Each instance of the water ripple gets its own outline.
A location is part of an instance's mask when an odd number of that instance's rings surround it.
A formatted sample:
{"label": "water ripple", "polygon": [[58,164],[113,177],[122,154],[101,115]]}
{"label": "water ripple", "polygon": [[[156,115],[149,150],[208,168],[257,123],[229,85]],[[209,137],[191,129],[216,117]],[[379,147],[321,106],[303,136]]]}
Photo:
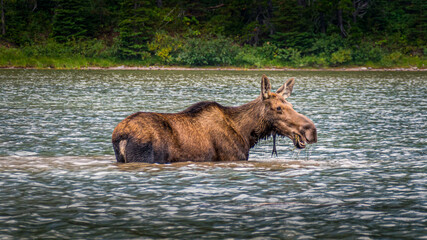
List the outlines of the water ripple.
{"label": "water ripple", "polygon": [[279,158],[271,158],[272,139],[264,140],[252,150],[249,162],[152,164],[137,163],[129,164],[115,164],[110,141],[112,131],[116,124],[129,114],[139,111],[176,112],[197,101],[214,100],[226,105],[238,105],[251,100],[259,95],[260,72],[237,72],[85,71],[0,70],[0,239],[62,238],[117,239],[145,238],[247,239],[251,238],[274,239],[410,239],[425,238],[427,222],[427,166],[426,151],[427,83],[425,73],[331,72],[282,72],[266,73],[272,80],[273,88],[277,88],[289,77],[294,76],[297,80],[293,96],[289,98],[296,110],[310,117],[318,128],[319,142],[306,151],[293,150],[290,139],[278,139]]}

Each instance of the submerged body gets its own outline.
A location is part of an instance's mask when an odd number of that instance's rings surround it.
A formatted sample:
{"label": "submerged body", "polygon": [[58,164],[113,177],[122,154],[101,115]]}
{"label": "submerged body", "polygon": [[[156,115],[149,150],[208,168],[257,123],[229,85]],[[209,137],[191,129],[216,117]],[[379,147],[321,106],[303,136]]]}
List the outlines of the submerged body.
{"label": "submerged body", "polygon": [[172,114],[139,112],[131,115],[118,124],[113,133],[112,140],[117,162],[133,162],[166,163],[185,161],[231,161],[248,160],[250,149],[262,138],[269,136],[273,133],[290,137],[294,142],[295,146],[301,148],[305,147],[305,142],[312,143],[317,141],[317,135],[315,126],[309,119],[293,110],[292,105],[285,100],[292,90],[294,80],[290,80],[275,93],[270,93],[270,84],[268,78],[263,75],[261,89],[261,96],[250,102],[238,107],[225,107],[215,102],[202,102],[195,104],[181,112]]}
{"label": "submerged body", "polygon": [[232,108],[226,108],[214,102],[200,102],[179,113],[171,114],[149,113],[142,112],[131,115],[119,124],[113,134],[113,143],[115,147],[116,155],[118,151],[120,157],[119,162],[151,162],[165,163],[183,161],[222,161],[247,160],[250,147],[248,140],[243,137],[239,132],[230,117],[233,111]]}

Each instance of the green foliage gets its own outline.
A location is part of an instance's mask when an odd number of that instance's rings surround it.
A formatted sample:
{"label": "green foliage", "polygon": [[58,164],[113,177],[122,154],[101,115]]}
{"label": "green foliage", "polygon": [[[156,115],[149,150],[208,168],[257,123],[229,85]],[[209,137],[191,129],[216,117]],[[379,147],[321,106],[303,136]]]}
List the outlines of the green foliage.
{"label": "green foliage", "polygon": [[151,1],[143,0],[123,0],[121,3],[121,20],[119,23],[120,38],[119,39],[120,43],[119,52],[120,57],[127,59],[132,58],[140,58],[144,59],[147,55],[148,48],[147,43],[153,38],[153,27],[156,26],[158,16],[152,5],[153,5]]}
{"label": "green foliage", "polygon": [[[274,0],[245,1],[241,0],[221,1],[200,1],[178,0],[164,1],[148,0],[54,0],[45,1],[24,0],[4,0],[2,9],[5,14],[5,33],[0,35],[0,46],[7,46],[14,50],[7,51],[3,49],[2,66],[17,65],[21,66],[72,67],[102,63],[102,66],[118,60],[133,65],[151,64],[164,65],[181,64],[199,66],[222,66],[235,65],[249,67],[282,66],[305,67],[317,67],[363,65],[391,67],[396,66],[423,66],[427,52],[426,44],[427,28],[427,2],[420,0],[373,1],[367,0],[318,0],[314,1]],[[22,57],[29,60],[22,62]]]}
{"label": "green foliage", "polygon": [[393,53],[383,56],[382,60],[381,58],[380,64],[385,67],[391,67],[400,63],[400,61],[402,58],[403,54],[399,52],[393,52]]}
{"label": "green foliage", "polygon": [[254,67],[254,66],[259,68],[264,66],[264,64],[265,60],[259,55],[257,49],[251,46],[247,45],[246,44],[243,48],[239,49],[239,51],[235,57],[235,64],[240,66],[249,67]]}
{"label": "green foliage", "polygon": [[349,49],[339,49],[339,50],[333,53],[332,53],[330,61],[333,66],[337,66],[342,64],[350,62],[352,58],[351,57],[351,50]]}
{"label": "green foliage", "polygon": [[97,40],[76,41],[72,41],[65,43],[59,43],[51,39],[42,44],[32,45],[27,45],[22,47],[22,51],[26,56],[33,57],[41,56],[48,57],[71,57],[75,56],[90,57],[95,57],[106,58],[114,56],[116,51],[115,46],[107,46],[105,42]]}
{"label": "green foliage", "polygon": [[[38,68],[77,69],[89,67],[108,67],[118,65],[118,64],[114,58],[88,57],[82,55],[74,55],[70,54],[71,52],[61,55],[65,52],[57,53],[59,52],[54,53],[53,51],[45,52],[47,56],[43,55],[34,55],[38,50],[42,49],[41,45],[32,51],[30,51],[30,46],[23,49],[13,48],[0,47],[0,66],[5,67],[23,67]],[[64,48],[58,48],[59,50]],[[37,54],[41,54],[40,52]]]}
{"label": "green foliage", "polygon": [[182,47],[182,43],[179,39],[171,37],[171,36],[164,32],[159,32],[155,34],[153,41],[149,42],[148,45],[148,49],[161,59],[163,61],[169,63],[173,60],[172,55],[172,54],[176,54],[177,51]]}
{"label": "green foliage", "polygon": [[187,39],[184,43],[181,51],[176,58],[176,62],[187,65],[201,66],[205,66],[209,65],[213,66],[222,65],[232,65],[237,54],[237,47],[227,38],[220,37],[215,39],[206,40],[199,38],[193,38]]}
{"label": "green foliage", "polygon": [[355,64],[361,65],[367,62],[379,62],[385,54],[385,50],[379,47],[374,44],[367,42],[363,42],[359,45],[361,46],[356,46],[355,50],[352,51],[352,58]]}
{"label": "green foliage", "polygon": [[324,67],[328,65],[326,58],[311,55],[307,56],[301,57],[292,62],[291,63],[292,66],[301,68],[304,67]]}
{"label": "green foliage", "polygon": [[[279,1],[275,2],[277,10],[273,12],[273,21],[276,31],[271,35],[273,43],[274,43],[281,48],[292,48],[302,51],[304,51],[312,46],[314,37],[314,29],[315,25],[310,20],[310,16],[314,16],[311,7],[300,4],[305,1],[284,0],[286,1]],[[314,6],[314,4],[310,6]]]}
{"label": "green foliage", "polygon": [[308,52],[312,54],[320,55],[321,54],[328,56],[329,56],[340,49],[346,47],[346,43],[345,39],[343,39],[337,34],[333,34],[329,36],[328,36],[324,34],[320,34],[319,36],[314,42],[311,48],[309,48]]}
{"label": "green foliage", "polygon": [[276,45],[269,43],[271,42],[266,42],[260,47],[259,47],[257,52],[260,57],[267,60],[273,60],[277,55],[278,48]]}
{"label": "green foliage", "polygon": [[284,48],[292,48],[296,49],[300,51],[306,51],[312,46],[314,41],[314,37],[313,34],[306,32],[291,32],[283,33],[279,32],[272,36],[273,38],[273,42],[278,46]]}
{"label": "green foliage", "polygon": [[82,0],[56,0],[57,6],[55,9],[55,13],[53,17],[53,24],[52,33],[56,41],[61,42],[66,42],[70,39],[80,39],[86,36],[88,30],[86,26],[88,22],[89,16],[88,8],[89,9],[88,1]]}
{"label": "green foliage", "polygon": [[18,62],[22,59],[25,59],[25,55],[23,54],[21,50],[13,48],[1,47],[0,48],[0,66],[8,67],[11,66],[22,65]]}
{"label": "green foliage", "polygon": [[[5,34],[0,34],[0,40],[6,41],[18,46],[35,42],[37,41],[46,39],[50,33],[51,27],[52,12],[50,11],[54,6],[51,1],[39,1],[17,0],[3,0],[3,8],[5,16]],[[31,11],[34,7],[34,2],[38,2],[37,4],[39,11]]]}
{"label": "green foliage", "polygon": [[292,48],[279,48],[277,51],[277,55],[276,57],[280,60],[286,62],[298,62],[301,57],[301,52],[296,49]]}

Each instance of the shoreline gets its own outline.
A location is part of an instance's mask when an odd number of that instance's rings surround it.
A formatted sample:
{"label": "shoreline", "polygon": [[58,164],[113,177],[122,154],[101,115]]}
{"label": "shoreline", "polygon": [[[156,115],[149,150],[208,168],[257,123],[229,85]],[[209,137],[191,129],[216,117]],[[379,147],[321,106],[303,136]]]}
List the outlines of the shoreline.
{"label": "shoreline", "polygon": [[180,67],[158,66],[149,66],[137,67],[127,66],[121,65],[123,66],[111,67],[94,67],[72,68],[45,68],[23,67],[0,67],[0,69],[27,69],[50,70],[131,70],[152,71],[156,71],[160,70],[167,71],[296,71],[324,71],[349,72],[353,71],[357,72],[372,71],[389,71],[393,72],[400,71],[409,71],[413,72],[418,71],[427,71],[427,68],[419,68],[415,67],[405,68],[378,68],[364,67],[332,68],[281,68],[277,67],[267,68],[254,68],[232,67]]}

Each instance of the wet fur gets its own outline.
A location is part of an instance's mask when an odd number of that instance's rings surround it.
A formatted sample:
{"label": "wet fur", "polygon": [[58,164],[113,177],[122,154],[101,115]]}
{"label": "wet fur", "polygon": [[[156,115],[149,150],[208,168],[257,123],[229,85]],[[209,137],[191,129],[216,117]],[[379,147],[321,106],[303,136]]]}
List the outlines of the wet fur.
{"label": "wet fur", "polygon": [[244,128],[252,128],[248,136],[243,136],[240,129],[244,121],[240,118],[246,115],[239,110],[243,109],[250,110],[250,106],[242,106],[237,108],[225,107],[215,102],[200,102],[179,113],[174,114],[148,113],[141,112],[133,114],[120,123],[113,132],[113,145],[116,156],[118,162],[131,162],[166,163],[182,161],[228,161],[247,160],[249,155],[249,149],[255,145],[259,138],[263,138],[270,134],[270,129],[260,129],[259,125],[255,123],[243,125]]}
{"label": "wet fur", "polygon": [[[131,115],[118,124],[112,135],[112,141],[117,161],[124,162],[168,163],[186,161],[235,161],[248,160],[250,150],[258,141],[271,135],[275,130],[271,119],[265,118],[268,111],[268,105],[262,95],[256,99],[239,107],[226,107],[214,102],[200,102],[193,105],[181,112],[172,114],[168,113],[139,112]],[[275,93],[268,93],[274,98]]]}

